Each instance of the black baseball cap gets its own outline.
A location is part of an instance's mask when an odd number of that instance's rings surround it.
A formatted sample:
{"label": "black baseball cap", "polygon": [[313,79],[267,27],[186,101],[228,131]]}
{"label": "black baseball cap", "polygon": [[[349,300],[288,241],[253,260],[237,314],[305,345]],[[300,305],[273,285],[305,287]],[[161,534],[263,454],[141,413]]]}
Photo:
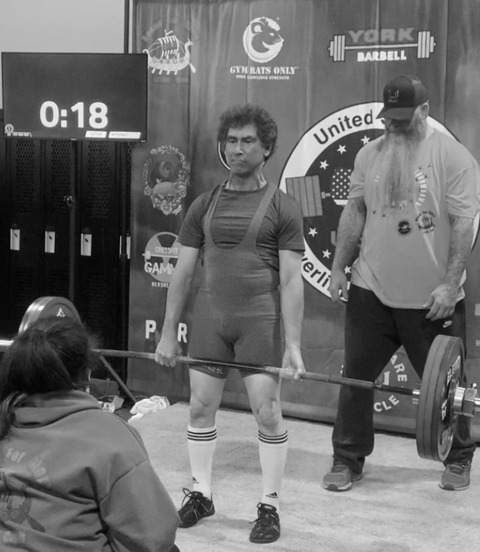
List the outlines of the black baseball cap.
{"label": "black baseball cap", "polygon": [[424,85],[418,78],[403,75],[395,78],[385,85],[383,92],[383,96],[384,106],[376,118],[406,119],[410,119],[413,115],[417,106],[422,104],[428,101],[428,93]]}

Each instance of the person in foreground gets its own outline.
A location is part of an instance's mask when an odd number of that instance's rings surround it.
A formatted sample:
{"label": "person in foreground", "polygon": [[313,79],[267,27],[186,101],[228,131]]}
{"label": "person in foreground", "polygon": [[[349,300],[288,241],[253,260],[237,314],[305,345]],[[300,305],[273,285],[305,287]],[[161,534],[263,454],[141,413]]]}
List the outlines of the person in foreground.
{"label": "person in foreground", "polygon": [[[378,116],[386,122],[384,135],[367,144],[358,152],[351,177],[349,198],[340,219],[335,257],[332,268],[330,292],[333,301],[346,300],[344,377],[374,381],[401,344],[421,379],[429,349],[437,334],[460,336],[465,344],[465,311],[463,283],[474,236],[474,219],[479,209],[479,168],[472,155],[458,141],[428,125],[429,102],[426,88],[417,77],[400,76],[388,83],[383,90],[384,106]],[[324,476],[323,485],[329,491],[346,491],[361,478],[365,460],[374,448],[373,391],[341,386],[336,420],[333,432],[333,468]],[[462,490],[469,486],[471,464],[475,446],[471,438],[467,418],[460,416],[451,451],[446,459],[440,487],[447,490]],[[351,285],[348,289],[345,275],[360,243],[360,252],[352,268]]]}
{"label": "person in foreground", "polygon": [[4,552],[24,551],[33,552],[179,552],[174,542],[179,520],[174,505],[150,463],[139,433],[117,416],[102,411],[97,400],[86,392],[93,356],[89,334],[81,323],[63,318],[50,318],[31,325],[15,338],[3,357],[0,367],[0,549]]}
{"label": "person in foreground", "polygon": [[[217,136],[230,170],[228,181],[199,196],[192,204],[181,227],[178,239],[181,249],[169,291],[161,337],[156,350],[156,362],[173,367],[181,350],[177,337],[177,331],[200,253],[203,248],[204,282],[196,297],[188,353],[196,359],[209,359],[246,364],[280,366],[293,370],[297,379],[305,372],[300,346],[303,311],[303,283],[301,275],[301,259],[303,251],[303,227],[300,208],[295,201],[264,179],[263,166],[274,151],[277,138],[277,125],[267,111],[260,107],[248,105],[229,108],[221,117]],[[287,454],[288,438],[280,407],[280,381],[277,376],[264,372],[240,371],[258,427],[258,446],[263,479],[263,493],[257,507],[258,516],[250,535],[250,541],[258,543],[274,542],[280,535],[279,506],[280,491]],[[212,496],[212,464],[217,441],[216,413],[220,405],[228,369],[191,364],[189,372],[191,392],[189,425],[187,435],[193,490],[184,489],[185,498],[179,512],[182,522],[180,527],[190,527],[215,512]],[[281,320],[283,323],[284,347],[282,341]]]}

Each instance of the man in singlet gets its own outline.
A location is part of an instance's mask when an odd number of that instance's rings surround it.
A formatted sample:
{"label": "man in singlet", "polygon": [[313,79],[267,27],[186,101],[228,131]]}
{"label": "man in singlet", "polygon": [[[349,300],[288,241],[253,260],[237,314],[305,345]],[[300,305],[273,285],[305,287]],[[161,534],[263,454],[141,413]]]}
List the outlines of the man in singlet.
{"label": "man in singlet", "polygon": [[[187,300],[199,254],[203,252],[203,284],[196,297],[189,341],[189,355],[194,357],[246,364],[280,366],[293,370],[298,379],[305,370],[300,350],[303,313],[303,282],[301,274],[301,260],[304,248],[301,211],[295,201],[265,179],[262,167],[275,150],[278,126],[266,110],[258,106],[246,105],[231,108],[221,115],[217,136],[230,170],[229,180],[198,197],[192,204],[181,227],[178,239],[181,249],[168,294],[162,334],[156,350],[156,361],[164,365],[174,366],[181,349],[177,340],[177,327]],[[250,541],[258,543],[274,542],[280,537],[279,503],[281,486],[287,454],[288,436],[281,412],[279,378],[264,371],[241,373],[258,427],[258,443],[263,482],[263,492],[257,505],[257,520],[250,534]],[[185,489],[185,498],[179,513],[182,527],[191,527],[201,519],[214,514],[211,477],[213,458],[217,440],[216,413],[220,405],[228,369],[192,365],[189,370],[191,391],[190,414],[187,436],[193,484],[192,491]]]}
{"label": "man in singlet", "polygon": [[[335,256],[332,268],[330,291],[333,301],[346,300],[344,377],[375,381],[396,350],[403,345],[410,361],[421,379],[431,343],[439,333],[461,337],[465,344],[465,309],[463,284],[474,235],[474,219],[479,210],[480,189],[478,164],[463,145],[428,125],[429,103],[426,88],[416,77],[399,76],[384,87],[384,107],[378,117],[385,119],[385,134],[361,148],[355,160],[348,201],[340,218]],[[346,491],[361,477],[366,456],[374,450],[373,391],[341,386],[336,421],[332,437],[334,453],[332,470],[323,478],[323,486],[329,491]],[[440,487],[447,490],[463,490],[469,486],[471,461],[475,450],[466,416],[460,416],[450,452],[445,461]],[[361,252],[353,265],[350,290],[347,286],[345,269],[352,263],[358,244]]]}

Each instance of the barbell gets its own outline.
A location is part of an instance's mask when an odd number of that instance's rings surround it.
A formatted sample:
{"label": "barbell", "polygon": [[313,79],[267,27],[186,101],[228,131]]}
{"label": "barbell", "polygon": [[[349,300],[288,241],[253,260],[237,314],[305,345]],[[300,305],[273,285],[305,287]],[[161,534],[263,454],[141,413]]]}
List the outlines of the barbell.
{"label": "barbell", "polygon": [[334,62],[345,62],[346,50],[376,50],[380,49],[384,50],[396,48],[406,48],[417,47],[417,59],[428,59],[434,51],[436,44],[434,38],[429,31],[419,31],[417,37],[417,43],[386,44],[364,45],[346,45],[346,35],[335,35],[329,44],[328,50],[330,56]]}
{"label": "barbell", "polygon": [[[413,403],[417,405],[416,422],[416,442],[418,454],[423,458],[443,462],[447,457],[451,448],[459,416],[473,417],[480,406],[475,383],[471,388],[461,387],[464,369],[464,348],[461,338],[443,335],[438,335],[433,341],[428,354],[420,387],[412,389],[387,385],[375,382],[310,372],[303,374],[304,379],[412,396]],[[23,317],[19,327],[19,332],[23,332],[33,323],[52,317],[68,318],[80,321],[80,316],[72,302],[64,297],[49,297],[38,298],[28,308]],[[286,378],[294,378],[294,371],[278,367],[219,361],[212,359],[198,359],[187,356],[180,356],[176,359],[182,363],[239,369],[246,371],[271,373]],[[101,359],[133,401],[137,402],[123,382],[103,357],[132,358],[150,360],[155,360],[154,353],[108,349],[95,349]],[[12,341],[0,339],[0,351],[4,351],[11,345]]]}

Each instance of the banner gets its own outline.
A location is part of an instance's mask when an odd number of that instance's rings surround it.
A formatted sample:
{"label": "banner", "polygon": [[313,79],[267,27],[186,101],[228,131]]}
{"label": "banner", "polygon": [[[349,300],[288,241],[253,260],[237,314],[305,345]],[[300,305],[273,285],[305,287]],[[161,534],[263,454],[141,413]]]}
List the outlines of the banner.
{"label": "banner", "polygon": [[[307,371],[339,375],[342,367],[344,307],[332,303],[327,292],[339,217],[346,200],[353,160],[360,147],[383,132],[383,125],[375,118],[381,107],[383,84],[398,74],[417,74],[430,90],[430,124],[462,141],[478,157],[478,91],[480,72],[474,53],[478,51],[480,14],[468,0],[412,0],[407,4],[393,0],[194,0],[190,1],[136,0],[134,4],[134,51],[147,53],[150,67],[148,142],[134,147],[132,165],[132,231],[129,347],[154,352],[163,320],[167,290],[178,257],[177,235],[187,208],[199,194],[226,180],[228,173],[220,157],[215,135],[219,116],[228,106],[248,102],[263,105],[279,123],[279,147],[265,167],[265,176],[299,201],[303,214],[306,252],[302,264],[306,300],[302,344]],[[285,382],[281,393],[285,414],[313,420],[333,421],[339,386]],[[137,360],[130,360],[128,382],[132,389],[169,396],[170,400],[189,399],[188,375],[186,368],[166,369]],[[375,403],[376,423],[379,428],[414,431],[415,408],[408,397],[379,392]],[[478,277],[468,278],[468,359],[480,358],[480,285]],[[379,379],[382,383],[413,388],[419,381],[402,349],[397,352]],[[223,406],[248,409],[248,400],[239,375],[232,370],[225,389]],[[178,335],[187,352],[190,305]],[[469,271],[478,274],[480,251],[476,243]],[[474,372],[475,363],[466,365]]]}

